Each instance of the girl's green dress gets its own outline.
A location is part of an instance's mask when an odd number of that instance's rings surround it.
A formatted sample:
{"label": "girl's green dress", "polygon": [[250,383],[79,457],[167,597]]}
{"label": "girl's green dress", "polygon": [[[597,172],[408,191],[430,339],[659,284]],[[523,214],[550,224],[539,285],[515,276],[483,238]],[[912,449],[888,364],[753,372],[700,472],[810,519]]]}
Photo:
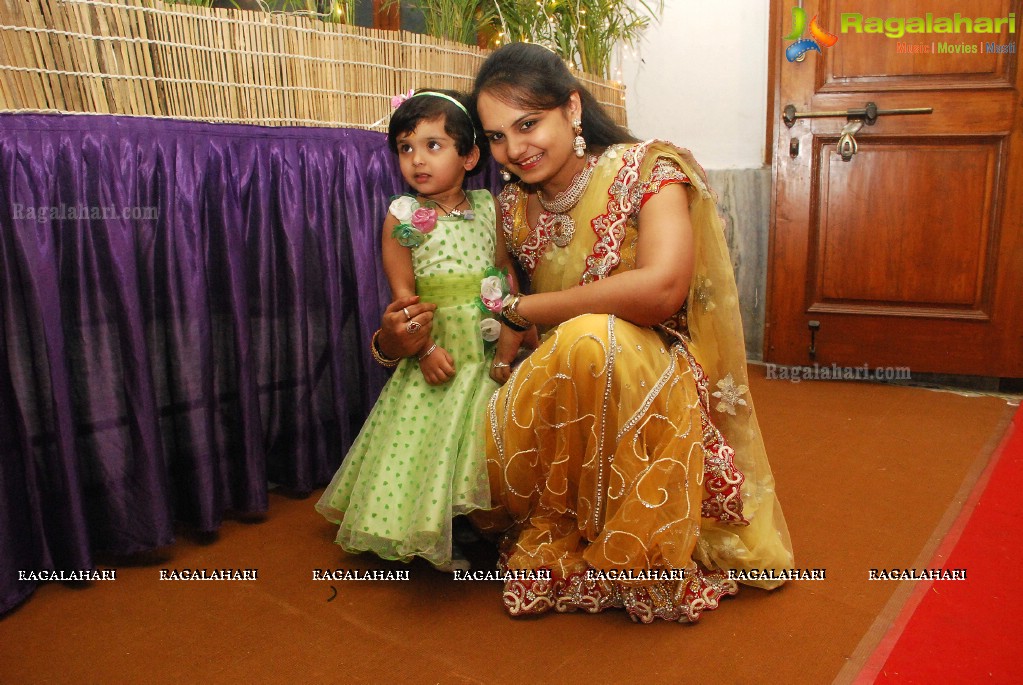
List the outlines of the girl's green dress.
{"label": "girl's green dress", "polygon": [[487,190],[467,191],[474,218],[440,217],[421,245],[411,248],[417,291],[423,301],[437,303],[432,334],[434,341],[453,356],[456,373],[445,385],[428,386],[414,356],[402,360],[382,391],[354,444],[315,507],[324,517],[340,526],[335,542],[349,552],[371,551],[383,558],[407,561],[418,555],[441,567],[451,562],[452,517],[491,506],[482,428],[487,402],[498,386],[488,375],[495,345],[483,341],[479,322],[486,316],[475,303],[486,269],[493,264],[495,249],[495,210],[492,196]]}

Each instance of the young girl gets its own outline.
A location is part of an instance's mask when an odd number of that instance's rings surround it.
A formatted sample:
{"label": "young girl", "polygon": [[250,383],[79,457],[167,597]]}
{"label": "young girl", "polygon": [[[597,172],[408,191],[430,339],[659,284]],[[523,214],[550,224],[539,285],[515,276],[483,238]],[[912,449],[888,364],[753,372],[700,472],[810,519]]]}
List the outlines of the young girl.
{"label": "young girl", "polygon": [[[401,173],[413,192],[393,199],[384,223],[382,245],[383,264],[395,301],[413,295],[436,305],[431,332],[414,356],[398,360],[383,356],[374,335],[373,354],[379,363],[397,368],[380,395],[361,432],[315,508],[329,520],[341,525],[335,542],[350,552],[370,551],[386,559],[408,561],[419,555],[441,570],[468,569],[468,562],[452,544],[452,517],[491,505],[482,434],[485,405],[497,386],[488,374],[500,325],[491,310],[499,310],[501,298],[510,291],[510,283],[494,265],[507,268],[508,257],[496,228],[496,206],[488,190],[463,191],[463,178],[481,161],[473,124],[459,93],[424,89],[407,98],[400,96],[389,126],[388,145],[398,156]],[[407,332],[413,336],[424,326],[405,310]]]}

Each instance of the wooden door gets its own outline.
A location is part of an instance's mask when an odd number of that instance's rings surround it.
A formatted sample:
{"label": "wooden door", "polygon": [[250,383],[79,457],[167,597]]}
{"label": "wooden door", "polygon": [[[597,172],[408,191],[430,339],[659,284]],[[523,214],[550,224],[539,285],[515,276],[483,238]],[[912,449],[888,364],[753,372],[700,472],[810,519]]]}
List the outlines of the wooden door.
{"label": "wooden door", "polygon": [[[773,135],[773,193],[764,360],[788,365],[905,366],[913,372],[1023,377],[1023,90],[1018,58],[1023,13],[1020,0],[907,0],[895,3],[878,0],[804,0],[805,17],[838,38],[830,48],[821,42],[800,61],[790,63],[784,53],[792,42],[794,0],[772,1],[771,64]],[[882,115],[854,135],[858,150],[845,162],[837,145],[846,118],[798,118],[790,128],[782,120],[787,104],[802,113],[863,109],[868,102],[885,109],[931,107],[932,114]],[[958,33],[909,33],[904,30],[936,27],[958,29]],[[987,18],[998,33],[978,33],[990,25],[971,21],[969,34],[965,20]],[[809,322],[819,323],[811,356]],[[881,26],[891,35],[866,32]],[[943,16],[952,23],[935,24]]]}

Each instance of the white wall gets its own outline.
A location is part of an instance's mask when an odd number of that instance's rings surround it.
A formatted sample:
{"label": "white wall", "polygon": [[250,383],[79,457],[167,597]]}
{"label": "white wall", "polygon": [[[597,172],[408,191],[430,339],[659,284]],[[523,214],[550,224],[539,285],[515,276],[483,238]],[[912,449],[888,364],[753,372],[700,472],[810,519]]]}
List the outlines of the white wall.
{"label": "white wall", "polygon": [[766,127],[768,11],[768,0],[666,0],[662,21],[649,27],[637,48],[623,50],[620,71],[615,77],[625,83],[627,112],[630,129],[640,138],[662,138],[691,149],[699,162],[707,169],[758,168],[763,166]]}

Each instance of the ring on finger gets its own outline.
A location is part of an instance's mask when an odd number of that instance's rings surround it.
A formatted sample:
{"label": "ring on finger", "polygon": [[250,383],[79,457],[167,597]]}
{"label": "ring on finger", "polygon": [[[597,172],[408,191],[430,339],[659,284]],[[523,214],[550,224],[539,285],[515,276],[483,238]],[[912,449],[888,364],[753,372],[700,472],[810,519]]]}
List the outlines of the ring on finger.
{"label": "ring on finger", "polygon": [[406,331],[411,334],[414,334],[422,328],[422,324],[413,320],[409,320],[406,326]]}
{"label": "ring on finger", "polygon": [[406,317],[409,322],[414,317],[412,317],[409,312],[407,308],[408,307],[403,307],[402,310]]}

